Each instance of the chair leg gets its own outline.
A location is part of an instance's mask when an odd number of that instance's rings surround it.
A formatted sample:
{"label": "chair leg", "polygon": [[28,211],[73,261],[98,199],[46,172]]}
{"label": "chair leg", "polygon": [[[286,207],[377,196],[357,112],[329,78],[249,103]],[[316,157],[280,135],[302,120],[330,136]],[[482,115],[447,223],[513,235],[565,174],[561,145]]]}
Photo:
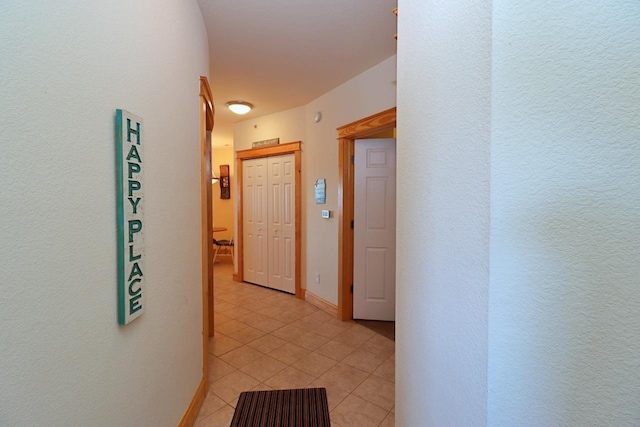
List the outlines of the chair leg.
{"label": "chair leg", "polygon": [[220,246],[219,245],[215,245],[216,247],[214,254],[213,264],[214,263],[215,263],[217,259],[218,252],[220,248]]}

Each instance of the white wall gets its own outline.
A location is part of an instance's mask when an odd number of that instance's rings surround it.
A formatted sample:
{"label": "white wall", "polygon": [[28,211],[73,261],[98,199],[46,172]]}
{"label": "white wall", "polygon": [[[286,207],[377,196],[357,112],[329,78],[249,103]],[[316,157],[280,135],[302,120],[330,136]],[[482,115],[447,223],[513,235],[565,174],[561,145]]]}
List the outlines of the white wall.
{"label": "white wall", "polygon": [[397,225],[396,422],[398,426],[481,426],[486,424],[487,350],[487,317],[489,274],[489,195],[491,55],[491,1],[463,0],[452,2],[426,2],[422,0],[400,0],[398,38],[398,111],[397,142],[398,156]]}
{"label": "white wall", "polygon": [[252,119],[237,123],[234,127],[234,149],[238,151],[252,148],[252,142],[276,138],[280,138],[280,144],[304,140],[306,133],[304,118],[305,112],[304,107],[297,107],[289,110]]}
{"label": "white wall", "polygon": [[[234,142],[236,150],[250,148],[253,141],[279,137],[281,143],[302,140],[302,287],[330,302],[337,304],[338,220],[333,216],[329,220],[321,218],[321,209],[330,209],[335,215],[338,205],[337,191],[338,171],[338,145],[336,128],[395,106],[396,57],[393,56],[304,106],[283,112],[241,122],[235,125]],[[325,178],[327,186],[326,205],[315,204],[314,183],[318,178]],[[313,119],[316,111],[321,111],[323,116],[318,124]],[[320,273],[320,284],[315,283],[315,272]]]}
{"label": "white wall", "polygon": [[[196,1],[165,0],[161,2],[112,0],[97,2],[64,0],[44,2],[11,0],[0,3],[0,192],[0,425],[175,426],[185,411],[202,376],[200,225],[198,76],[208,73],[207,38]],[[126,109],[144,118],[146,191],[145,226],[147,310],[143,316],[126,327],[117,326],[116,287],[116,229],[114,116],[116,107]]]}
{"label": "white wall", "polygon": [[638,291],[640,240],[640,73],[640,26],[640,4],[629,0],[593,5],[573,0],[559,3],[495,1],[459,1],[440,6],[415,0],[400,1],[398,54],[398,284],[397,384],[396,415],[398,425],[471,426],[609,425],[630,426],[640,425],[640,295]]}
{"label": "white wall", "polygon": [[640,72],[640,3],[630,0],[595,3],[573,0],[558,2],[519,2],[495,0],[494,11],[491,207],[491,266],[489,336],[489,424],[498,426],[583,425],[640,426]]}

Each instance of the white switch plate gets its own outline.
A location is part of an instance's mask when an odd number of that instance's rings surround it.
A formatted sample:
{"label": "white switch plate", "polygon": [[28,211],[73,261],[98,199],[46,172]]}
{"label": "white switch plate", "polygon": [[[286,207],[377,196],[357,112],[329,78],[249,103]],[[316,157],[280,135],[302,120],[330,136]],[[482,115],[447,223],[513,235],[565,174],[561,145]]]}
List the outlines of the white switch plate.
{"label": "white switch plate", "polygon": [[330,218],[330,211],[328,210],[322,210],[322,218],[326,218],[326,219]]}

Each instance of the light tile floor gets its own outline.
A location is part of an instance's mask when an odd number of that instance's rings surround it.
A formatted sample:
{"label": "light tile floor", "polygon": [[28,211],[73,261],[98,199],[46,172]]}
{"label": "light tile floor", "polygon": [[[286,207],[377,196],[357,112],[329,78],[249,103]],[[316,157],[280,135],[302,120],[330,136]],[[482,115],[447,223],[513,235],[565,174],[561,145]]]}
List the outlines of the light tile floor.
{"label": "light tile floor", "polygon": [[394,426],[395,356],[395,342],[353,322],[342,322],[311,305],[288,294],[232,280],[232,264],[224,261],[215,264],[215,296],[214,301],[215,335],[210,341],[210,390],[196,422],[196,426],[229,426],[241,391],[317,387],[325,387],[327,391],[332,427]]}

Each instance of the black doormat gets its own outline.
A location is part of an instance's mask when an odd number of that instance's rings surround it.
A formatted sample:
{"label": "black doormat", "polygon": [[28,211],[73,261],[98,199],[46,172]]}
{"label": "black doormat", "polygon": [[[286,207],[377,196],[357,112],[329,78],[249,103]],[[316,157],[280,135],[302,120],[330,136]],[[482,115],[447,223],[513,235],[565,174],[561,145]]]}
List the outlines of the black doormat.
{"label": "black doormat", "polygon": [[330,419],[326,392],[326,388],[310,388],[306,389],[273,390],[265,391],[241,392],[230,427],[330,427]]}

